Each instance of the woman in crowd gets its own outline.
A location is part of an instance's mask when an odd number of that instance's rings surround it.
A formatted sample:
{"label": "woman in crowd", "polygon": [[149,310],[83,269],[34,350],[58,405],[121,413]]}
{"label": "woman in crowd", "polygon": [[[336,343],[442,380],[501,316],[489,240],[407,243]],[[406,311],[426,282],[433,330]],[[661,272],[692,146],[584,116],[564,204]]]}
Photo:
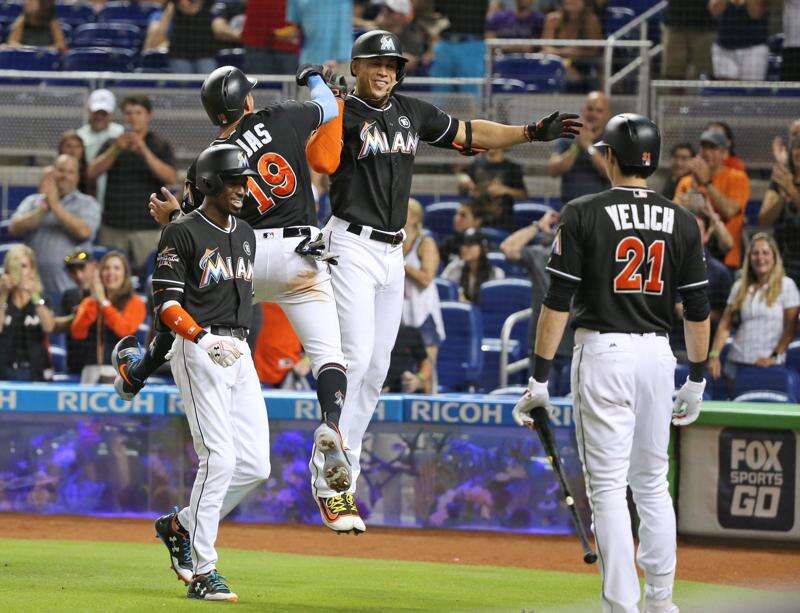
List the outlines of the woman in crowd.
{"label": "woman in crowd", "polygon": [[719,80],[733,80],[760,81],[766,78],[769,56],[767,41],[769,32],[767,0],[709,0],[708,5],[709,14],[718,22],[717,39],[712,48],[712,58],[714,77]]}
{"label": "woman in crowd", "polygon": [[[542,39],[560,39],[569,40],[582,39],[598,40],[603,38],[602,24],[594,11],[592,3],[585,0],[562,0],[559,4],[560,8],[547,14],[542,32]],[[567,80],[575,90],[588,91],[597,85],[597,68],[601,47],[543,47],[544,52],[562,56],[567,67]]]}
{"label": "woman in crowd", "polygon": [[[77,340],[90,339],[95,349],[94,355],[89,357],[90,361],[83,367],[82,382],[94,382],[107,376],[113,381],[114,372],[111,366],[111,354],[115,345],[122,337],[135,334],[146,317],[146,305],[144,300],[133,292],[129,262],[121,252],[111,250],[99,261],[98,270],[92,283],[90,295],[81,302],[70,327],[70,335]],[[108,366],[108,368],[91,369],[86,366]]]}
{"label": "woman in crowd", "polygon": [[[402,320],[404,325],[419,329],[430,363],[435,371],[438,348],[445,336],[437,289],[434,282],[440,261],[436,243],[430,236],[426,235],[423,228],[424,212],[420,203],[413,198],[409,200],[407,221],[404,229],[406,234],[403,246],[406,271]],[[432,380],[422,381],[424,391],[428,393],[435,392]]]}
{"label": "woman in crowd", "polygon": [[13,21],[6,43],[10,46],[25,46],[46,47],[61,51],[66,51],[67,47],[64,35],[59,21],[55,16],[55,0],[26,0],[23,9],[23,13]]}
{"label": "woman in crowd", "polygon": [[9,248],[5,260],[5,273],[0,278],[0,380],[41,381],[51,378],[51,366],[47,336],[54,328],[56,318],[42,297],[42,283],[38,273],[35,253],[27,246],[20,244]]}
{"label": "woman in crowd", "polygon": [[61,134],[58,145],[58,155],[65,154],[75,157],[79,163],[79,177],[78,190],[83,193],[94,196],[96,191],[96,182],[88,178],[86,173],[87,165],[85,147],[82,139],[75,130],[68,130]]}
{"label": "woman in crowd", "polygon": [[[800,303],[800,293],[794,281],[784,275],[783,265],[776,242],[767,233],[758,233],[753,237],[744,262],[741,278],[734,283],[724,312],[717,328],[709,355],[709,370],[712,378],[719,378],[724,373],[727,379],[733,380],[739,365],[754,365],[760,368],[785,363],[785,352],[794,335],[796,320]],[[727,341],[734,325],[738,326],[724,369],[720,359],[720,353]]]}
{"label": "woman in crowd", "polygon": [[790,142],[788,150],[783,157],[786,163],[778,162],[774,163],[770,185],[765,194],[759,214],[759,222],[761,226],[774,228],[774,235],[782,255],[786,274],[794,280],[796,284],[800,283],[800,132]]}
{"label": "woman in crowd", "polygon": [[506,278],[503,270],[491,264],[488,258],[488,242],[478,231],[466,231],[459,252],[459,257],[448,264],[442,273],[442,277],[456,283],[459,287],[459,296],[461,301],[468,302],[478,302],[481,284],[487,281]]}

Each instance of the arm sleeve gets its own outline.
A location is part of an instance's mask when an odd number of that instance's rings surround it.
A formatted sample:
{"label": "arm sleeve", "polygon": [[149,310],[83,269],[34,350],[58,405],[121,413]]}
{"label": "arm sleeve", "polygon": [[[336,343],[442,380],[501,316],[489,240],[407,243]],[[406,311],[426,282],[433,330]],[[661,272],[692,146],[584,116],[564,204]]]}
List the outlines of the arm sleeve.
{"label": "arm sleeve", "polygon": [[88,337],[90,328],[97,318],[98,308],[97,301],[90,297],[86,297],[78,307],[76,315],[71,324],[70,329],[70,335],[77,340],[83,340]]}
{"label": "arm sleeve", "polygon": [[684,313],[685,320],[696,322],[704,321],[709,316],[710,310],[710,304],[707,291],[702,287],[696,287],[682,292]]}
{"label": "arm sleeve", "polygon": [[551,275],[551,282],[546,295],[543,301],[544,305],[553,310],[563,312],[569,311],[572,298],[578,287],[578,282],[562,277],[555,275]]}
{"label": "arm sleeve", "polygon": [[574,206],[568,204],[563,210],[561,220],[556,232],[549,261],[546,269],[553,276],[557,276],[579,283],[582,279],[582,271],[583,243],[578,209]]}
{"label": "arm sleeve", "polygon": [[305,143],[313,132],[319,128],[323,121],[323,107],[316,101],[312,100],[301,104],[295,101],[290,101],[286,102],[281,105],[287,112],[286,118],[291,124],[301,141]]}
{"label": "arm sleeve", "polygon": [[146,307],[144,302],[139,296],[135,295],[130,298],[121,313],[112,304],[101,308],[105,324],[116,336],[121,337],[133,335],[137,332],[139,327],[144,321],[146,317]]}
{"label": "arm sleeve", "polygon": [[155,269],[152,278],[153,300],[157,313],[165,302],[173,301],[183,304],[184,287],[187,276],[186,262],[191,260],[191,242],[187,232],[181,224],[170,224],[164,228],[159,243]]}
{"label": "arm sleeve", "polygon": [[434,105],[424,101],[416,99],[415,102],[418,107],[418,111],[420,118],[420,126],[419,135],[422,140],[436,147],[443,148],[450,148],[458,130],[459,120],[452,117]]}
{"label": "arm sleeve", "polygon": [[319,104],[322,110],[322,118],[321,123],[326,123],[337,117],[340,109],[336,102],[336,98],[331,90],[319,75],[312,75],[308,80],[311,100]]}
{"label": "arm sleeve", "polygon": [[684,213],[686,218],[684,240],[687,247],[677,275],[677,289],[686,297],[685,290],[697,288],[703,288],[708,285],[705,256],[698,228],[693,219],[683,211],[677,210],[676,214]]}
{"label": "arm sleeve", "polygon": [[343,116],[344,104],[343,100],[336,100],[339,110],[339,114],[335,119],[321,126],[310,139],[306,147],[306,156],[310,166],[313,170],[322,174],[332,174],[338,167],[340,162],[343,140]]}
{"label": "arm sleeve", "polygon": [[746,204],[749,198],[751,189],[749,180],[747,176],[744,172],[739,171],[735,175],[736,178],[731,182],[731,187],[729,197],[739,204],[739,214],[745,210]]}
{"label": "arm sleeve", "polygon": [[25,197],[11,216],[11,219],[29,213],[40,203],[43,196],[39,194],[32,194],[26,197]]}

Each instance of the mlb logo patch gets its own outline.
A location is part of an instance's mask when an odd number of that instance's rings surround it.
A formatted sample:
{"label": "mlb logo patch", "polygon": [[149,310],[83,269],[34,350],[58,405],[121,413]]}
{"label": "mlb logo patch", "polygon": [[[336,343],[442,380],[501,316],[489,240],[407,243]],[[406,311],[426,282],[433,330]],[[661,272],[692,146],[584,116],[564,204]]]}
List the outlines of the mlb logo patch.
{"label": "mlb logo patch", "polygon": [[651,161],[651,153],[649,152],[643,152],[642,155],[642,165],[645,166],[650,166],[652,162]]}

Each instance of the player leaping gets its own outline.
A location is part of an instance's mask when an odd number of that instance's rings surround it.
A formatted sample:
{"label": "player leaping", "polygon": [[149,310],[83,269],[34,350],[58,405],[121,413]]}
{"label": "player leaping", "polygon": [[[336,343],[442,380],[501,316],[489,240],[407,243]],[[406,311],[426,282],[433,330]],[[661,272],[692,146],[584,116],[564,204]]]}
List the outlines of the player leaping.
{"label": "player leaping", "polygon": [[[243,151],[257,176],[250,177],[242,214],[243,219],[256,229],[256,246],[254,280],[255,300],[276,302],[282,307],[310,358],[322,412],[322,422],[315,434],[311,465],[313,490],[333,494],[348,489],[351,478],[349,465],[338,429],[338,422],[346,390],[345,362],[342,353],[338,318],[328,270],[328,256],[317,239],[316,212],[306,157],[317,171],[328,173],[336,166],[341,145],[341,117],[337,101],[320,76],[321,67],[302,66],[297,73],[297,83],[310,85],[312,101],[301,104],[291,101],[273,105],[256,112],[251,91],[257,82],[229,65],[213,71],[202,85],[201,98],[210,120],[221,129],[213,144],[233,144]],[[121,340],[114,353],[120,377],[115,385],[122,398],[131,398],[140,390],[148,376],[164,362],[173,340],[168,332],[156,336],[143,356],[133,336]],[[349,532],[355,528],[349,507],[336,506],[321,508],[323,523],[335,532]],[[188,171],[183,210],[187,212],[202,204],[204,185],[193,164]],[[151,211],[162,224],[180,211],[178,201],[164,188],[162,200],[151,196]],[[321,142],[305,151],[309,136],[324,122],[329,122],[314,137]]]}

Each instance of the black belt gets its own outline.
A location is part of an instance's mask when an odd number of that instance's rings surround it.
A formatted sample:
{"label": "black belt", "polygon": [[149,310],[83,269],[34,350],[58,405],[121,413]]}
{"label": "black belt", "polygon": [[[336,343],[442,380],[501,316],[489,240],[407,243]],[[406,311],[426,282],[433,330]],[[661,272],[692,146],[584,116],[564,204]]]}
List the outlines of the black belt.
{"label": "black belt", "polygon": [[638,334],[636,335],[654,334],[659,337],[668,338],[668,333],[663,331],[651,332],[620,332],[604,331],[600,331],[599,334]]}
{"label": "black belt", "polygon": [[[397,245],[402,243],[404,238],[403,232],[391,233],[373,229],[369,235],[370,239],[392,245]],[[347,227],[347,231],[360,236],[364,228],[358,224],[352,223]]]}
{"label": "black belt", "polygon": [[236,327],[216,325],[211,325],[210,328],[211,333],[220,336],[230,336],[242,340],[247,340],[249,333],[249,329],[242,327]]}
{"label": "black belt", "polygon": [[[283,238],[289,238],[303,236],[311,236],[311,228],[308,226],[295,226],[291,227],[282,228],[282,234]],[[271,232],[267,231],[263,233],[263,238],[268,238],[270,233]]]}

